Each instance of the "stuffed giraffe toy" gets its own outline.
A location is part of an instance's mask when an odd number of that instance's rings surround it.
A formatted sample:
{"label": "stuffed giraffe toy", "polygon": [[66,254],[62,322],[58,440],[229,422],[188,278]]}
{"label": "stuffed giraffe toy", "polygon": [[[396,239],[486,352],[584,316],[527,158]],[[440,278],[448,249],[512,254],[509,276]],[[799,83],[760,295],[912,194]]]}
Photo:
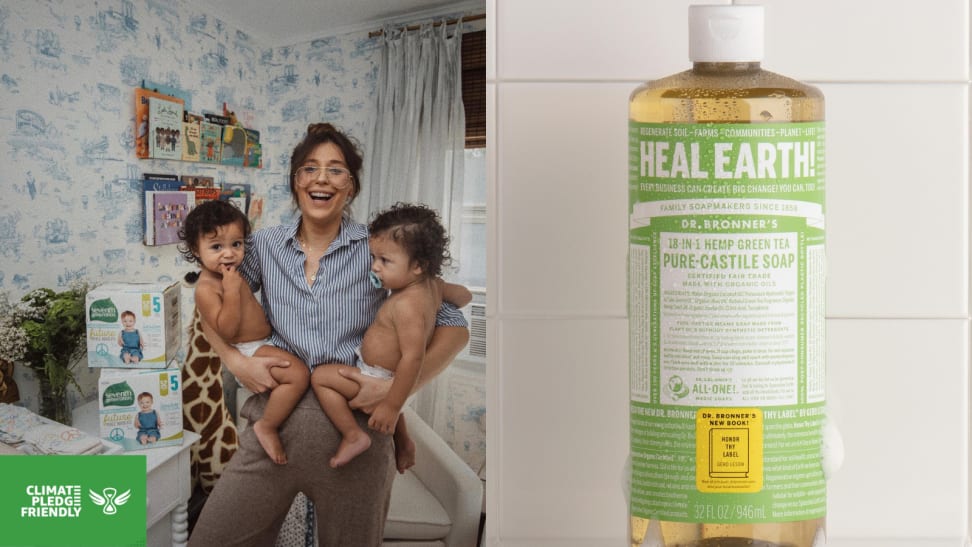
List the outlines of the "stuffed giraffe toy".
{"label": "stuffed giraffe toy", "polygon": [[198,485],[207,496],[239,445],[236,426],[226,406],[220,360],[203,334],[199,312],[194,310],[192,324],[188,334],[189,342],[185,365],[182,370],[183,396],[183,428],[200,434],[201,438],[191,449],[191,470],[193,491]]}

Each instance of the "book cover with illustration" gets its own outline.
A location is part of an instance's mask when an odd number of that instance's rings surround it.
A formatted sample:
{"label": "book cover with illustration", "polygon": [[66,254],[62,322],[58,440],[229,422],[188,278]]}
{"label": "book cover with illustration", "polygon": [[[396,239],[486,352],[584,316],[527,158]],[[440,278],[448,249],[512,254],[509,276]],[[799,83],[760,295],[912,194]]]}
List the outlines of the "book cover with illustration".
{"label": "book cover with illustration", "polygon": [[183,185],[178,176],[174,174],[143,173],[142,190],[143,227],[144,237],[143,242],[147,245],[154,245],[154,225],[152,211],[152,200],[150,192],[163,191],[180,191]]}
{"label": "book cover with illustration", "polygon": [[196,162],[200,161],[200,127],[198,121],[183,121],[183,133],[182,160],[187,161],[192,161]]}
{"label": "book cover with illustration", "polygon": [[149,135],[150,157],[158,159],[171,159],[178,160],[182,159],[182,148],[183,110],[181,102],[155,97],[149,97]]}
{"label": "book cover with illustration", "polygon": [[183,175],[179,178],[186,187],[199,188],[215,188],[214,177],[210,176],[194,175]]}
{"label": "book cover with illustration", "polygon": [[243,166],[245,161],[246,145],[248,137],[245,129],[237,126],[225,126],[223,129],[223,147],[221,163],[225,165]]}
{"label": "book cover with illustration", "polygon": [[208,122],[200,122],[200,161],[206,163],[220,163],[222,151],[222,132],[223,126]]}
{"label": "book cover with illustration", "polygon": [[[147,191],[146,196],[146,202],[147,212],[152,212],[150,221],[152,225],[151,243],[149,243],[149,234],[146,234],[146,244],[158,246],[179,243],[179,233],[190,210],[195,206],[196,198],[195,191]],[[145,226],[149,224],[149,218]]]}
{"label": "book cover with illustration", "polygon": [[221,190],[220,199],[229,202],[234,205],[246,214],[249,214],[249,209],[251,194],[251,184],[224,184]]}
{"label": "book cover with illustration", "polygon": [[259,131],[247,128],[245,130],[247,137],[245,148],[243,165],[246,167],[253,167],[262,168],[262,146],[260,142],[260,135]]}
{"label": "book cover with illustration", "polygon": [[195,195],[195,204],[198,205],[204,201],[219,199],[220,193],[220,188],[214,184],[214,179],[212,176],[190,175],[182,175],[180,179],[182,182],[181,190],[186,190],[193,191]]}
{"label": "book cover with illustration", "polygon": [[183,101],[184,110],[192,110],[192,94],[190,91],[166,84],[144,79],[141,82],[141,87],[153,91],[178,99]]}
{"label": "book cover with illustration", "polygon": [[182,99],[177,98],[145,88],[135,88],[134,92],[135,110],[135,145],[136,157],[141,158],[150,158],[151,148],[150,149],[149,126],[150,109],[149,100],[152,98],[158,98],[176,102],[181,106],[183,105]]}
{"label": "book cover with illustration", "polygon": [[190,189],[194,192],[195,198],[195,204],[198,205],[204,201],[215,200],[219,199],[221,192],[219,188],[209,187],[196,187],[188,188],[186,189]]}

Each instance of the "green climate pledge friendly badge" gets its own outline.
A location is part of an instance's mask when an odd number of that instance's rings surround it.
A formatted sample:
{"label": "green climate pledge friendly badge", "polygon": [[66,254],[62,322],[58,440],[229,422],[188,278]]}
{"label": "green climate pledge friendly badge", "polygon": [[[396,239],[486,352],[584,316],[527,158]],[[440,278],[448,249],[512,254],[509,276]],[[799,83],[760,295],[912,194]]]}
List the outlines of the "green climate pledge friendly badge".
{"label": "green climate pledge friendly badge", "polygon": [[144,455],[94,455],[76,456],[46,455],[24,456],[0,456],[0,531],[0,547],[144,547],[146,543],[146,459]]}

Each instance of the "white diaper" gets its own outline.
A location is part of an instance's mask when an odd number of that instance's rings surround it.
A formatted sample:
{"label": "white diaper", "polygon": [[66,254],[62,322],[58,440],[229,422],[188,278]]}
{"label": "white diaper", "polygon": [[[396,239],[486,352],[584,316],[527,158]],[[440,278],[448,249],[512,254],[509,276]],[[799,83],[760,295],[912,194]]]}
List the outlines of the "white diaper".
{"label": "white diaper", "polygon": [[362,373],[368,376],[383,379],[390,379],[394,377],[394,372],[379,366],[373,366],[366,363],[361,356],[360,347],[356,349],[356,354],[358,358],[356,364],[357,368],[362,371]]}
{"label": "white diaper", "polygon": [[259,340],[238,343],[232,345],[240,351],[240,353],[247,357],[252,357],[259,348],[265,345],[270,345],[270,337]]}

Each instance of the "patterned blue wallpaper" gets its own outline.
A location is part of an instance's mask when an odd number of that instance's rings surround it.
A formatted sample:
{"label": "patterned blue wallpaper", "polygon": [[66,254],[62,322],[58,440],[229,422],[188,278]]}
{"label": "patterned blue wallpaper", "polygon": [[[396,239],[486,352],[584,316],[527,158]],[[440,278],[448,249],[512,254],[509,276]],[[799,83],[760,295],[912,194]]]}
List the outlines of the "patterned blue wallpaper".
{"label": "patterned blue wallpaper", "polygon": [[[13,298],[37,287],[65,288],[72,280],[149,282],[177,280],[189,269],[173,246],[143,247],[140,178],[145,171],[213,176],[219,183],[249,183],[266,202],[263,225],[289,220],[293,213],[286,182],[290,151],[310,122],[329,121],[341,126],[365,145],[371,122],[379,43],[364,32],[322,38],[278,48],[258,43],[242,29],[230,27],[217,14],[200,12],[193,3],[183,0],[16,0],[0,3],[0,194],[0,290],[9,290]],[[219,111],[225,101],[246,125],[260,130],[265,168],[254,169],[135,158],[133,88],[145,80],[191,92],[192,111]],[[29,406],[32,389],[21,386]]]}

